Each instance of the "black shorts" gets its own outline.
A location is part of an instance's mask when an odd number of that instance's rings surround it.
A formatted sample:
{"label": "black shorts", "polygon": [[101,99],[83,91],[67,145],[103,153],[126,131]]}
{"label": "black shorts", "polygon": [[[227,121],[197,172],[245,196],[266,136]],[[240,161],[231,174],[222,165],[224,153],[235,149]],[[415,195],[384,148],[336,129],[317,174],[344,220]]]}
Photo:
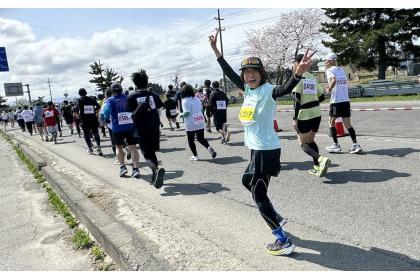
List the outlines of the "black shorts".
{"label": "black shorts", "polygon": [[280,165],[281,167],[280,161],[281,149],[277,149],[273,150],[251,150],[251,158],[249,163],[244,173],[253,174],[267,174],[271,176],[277,177],[280,170]]}
{"label": "black shorts", "polygon": [[342,102],[338,103],[334,103],[330,104],[330,108],[329,115],[331,117],[339,118],[337,117],[347,118],[351,116],[350,106],[350,102]]}
{"label": "black shorts", "polygon": [[205,108],[204,106],[205,111],[205,115],[210,118],[210,116],[211,118],[213,114],[212,113],[211,107],[210,106],[206,106]]}
{"label": "black shorts", "polygon": [[297,120],[297,126],[299,133],[307,133],[311,131],[316,132],[318,131],[321,121],[321,117],[317,117],[312,119],[306,120]]}
{"label": "black shorts", "polygon": [[129,131],[116,132],[112,131],[112,136],[114,144],[120,146],[124,144],[124,140],[126,140],[126,143],[129,145],[136,145],[137,143],[136,139],[134,138],[132,134],[132,130],[127,130]]}

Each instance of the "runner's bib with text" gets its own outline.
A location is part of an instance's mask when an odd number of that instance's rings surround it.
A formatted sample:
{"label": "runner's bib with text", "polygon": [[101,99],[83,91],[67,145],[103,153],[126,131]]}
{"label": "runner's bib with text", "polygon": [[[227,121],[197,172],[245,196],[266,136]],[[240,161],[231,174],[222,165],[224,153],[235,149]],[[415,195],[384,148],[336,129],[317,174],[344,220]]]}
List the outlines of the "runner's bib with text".
{"label": "runner's bib with text", "polygon": [[240,110],[239,115],[239,119],[243,125],[251,125],[255,123],[254,116],[255,110],[257,103],[257,97],[253,96],[255,97],[251,97],[245,98],[244,102]]}
{"label": "runner's bib with text", "polygon": [[306,94],[317,94],[317,91],[316,84],[315,80],[309,79],[304,79],[303,82],[303,93]]}
{"label": "runner's bib with text", "polygon": [[54,117],[52,116],[54,115],[52,111],[44,111],[44,115],[46,118],[50,117]]}
{"label": "runner's bib with text", "polygon": [[341,79],[337,79],[336,84],[337,82],[338,87],[343,88],[343,87],[347,87],[348,83],[347,85],[347,80]]}
{"label": "runner's bib with text", "polygon": [[202,113],[197,113],[193,115],[194,124],[197,125],[204,123],[204,117]]}
{"label": "runner's bib with text", "polygon": [[121,112],[119,113],[118,114],[118,124],[121,125],[128,124],[132,124],[133,122],[132,118],[131,117],[132,113],[130,112]]}
{"label": "runner's bib with text", "polygon": [[94,114],[94,106],[92,105],[84,105],[84,114]]}
{"label": "runner's bib with text", "polygon": [[177,115],[177,110],[176,109],[172,109],[171,111],[170,109],[170,115],[173,116]]}
{"label": "runner's bib with text", "polygon": [[[155,104],[154,99],[151,95],[149,98],[150,109],[156,109],[156,105]],[[138,97],[137,99],[137,103],[140,104],[146,102],[146,98],[148,97]]]}
{"label": "runner's bib with text", "polygon": [[226,101],[224,100],[220,100],[222,101],[216,101],[216,104],[217,110],[226,110]]}

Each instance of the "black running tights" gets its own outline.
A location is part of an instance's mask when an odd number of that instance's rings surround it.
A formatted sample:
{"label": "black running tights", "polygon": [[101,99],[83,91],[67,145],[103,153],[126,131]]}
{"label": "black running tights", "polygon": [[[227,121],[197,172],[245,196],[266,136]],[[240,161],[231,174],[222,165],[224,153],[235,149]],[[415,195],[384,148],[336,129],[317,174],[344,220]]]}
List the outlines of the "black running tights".
{"label": "black running tights", "polygon": [[197,156],[197,151],[194,139],[195,134],[197,137],[197,141],[201,144],[207,149],[209,147],[209,143],[208,142],[204,137],[204,129],[199,129],[201,130],[191,131],[187,131],[187,135],[188,141],[189,146],[194,156]]}
{"label": "black running tights", "polygon": [[278,229],[283,218],[277,213],[267,195],[268,187],[270,180],[271,176],[267,174],[253,174],[247,173],[248,169],[243,175],[242,182],[245,187],[250,191],[258,209],[261,215],[265,221],[272,230]]}

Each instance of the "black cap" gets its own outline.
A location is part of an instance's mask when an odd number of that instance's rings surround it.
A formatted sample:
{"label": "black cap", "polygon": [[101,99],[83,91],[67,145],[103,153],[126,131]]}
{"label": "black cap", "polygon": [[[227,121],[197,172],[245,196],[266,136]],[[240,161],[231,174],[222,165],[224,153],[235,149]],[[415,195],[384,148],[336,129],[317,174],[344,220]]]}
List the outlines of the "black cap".
{"label": "black cap", "polygon": [[248,57],[242,61],[240,70],[243,70],[247,68],[257,68],[255,69],[263,68],[262,60],[257,57]]}

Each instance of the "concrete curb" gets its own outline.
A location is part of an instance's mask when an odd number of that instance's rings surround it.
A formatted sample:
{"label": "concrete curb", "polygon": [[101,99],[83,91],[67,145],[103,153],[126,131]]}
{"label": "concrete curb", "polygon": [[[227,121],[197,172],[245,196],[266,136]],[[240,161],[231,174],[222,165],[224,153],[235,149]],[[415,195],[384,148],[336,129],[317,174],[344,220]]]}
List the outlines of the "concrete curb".
{"label": "concrete curb", "polygon": [[115,262],[121,270],[139,270],[152,271],[173,270],[167,261],[158,255],[156,248],[153,248],[146,240],[142,240],[125,226],[107,214],[71,183],[71,179],[57,172],[51,167],[36,153],[29,148],[25,147],[10,135],[8,134],[13,142],[20,147],[25,155],[38,166],[49,183],[65,202],[76,216],[94,237],[99,244],[103,247],[105,251]]}

